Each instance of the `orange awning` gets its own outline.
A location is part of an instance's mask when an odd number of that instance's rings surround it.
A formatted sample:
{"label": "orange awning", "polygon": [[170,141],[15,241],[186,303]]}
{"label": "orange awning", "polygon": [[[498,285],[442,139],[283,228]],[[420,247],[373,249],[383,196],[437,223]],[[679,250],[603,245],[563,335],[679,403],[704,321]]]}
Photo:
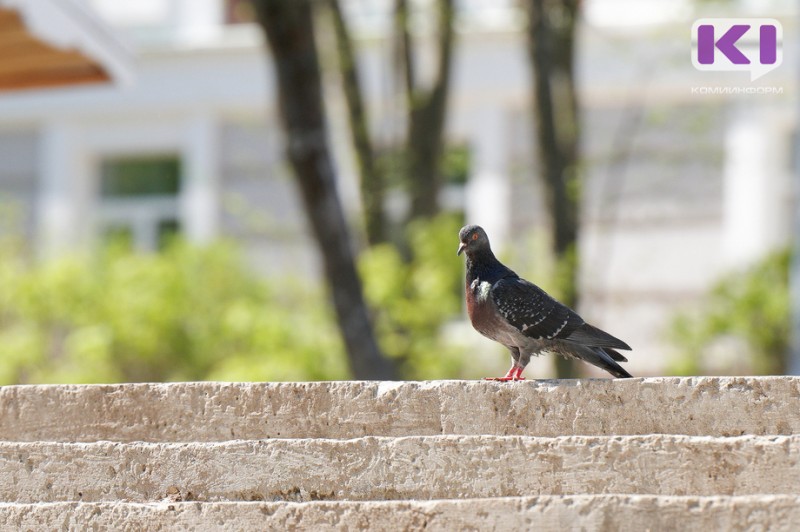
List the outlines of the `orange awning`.
{"label": "orange awning", "polygon": [[101,22],[83,7],[70,0],[24,0],[20,1],[0,0],[0,90],[12,90],[49,87],[125,80],[130,77],[130,56],[127,51]]}

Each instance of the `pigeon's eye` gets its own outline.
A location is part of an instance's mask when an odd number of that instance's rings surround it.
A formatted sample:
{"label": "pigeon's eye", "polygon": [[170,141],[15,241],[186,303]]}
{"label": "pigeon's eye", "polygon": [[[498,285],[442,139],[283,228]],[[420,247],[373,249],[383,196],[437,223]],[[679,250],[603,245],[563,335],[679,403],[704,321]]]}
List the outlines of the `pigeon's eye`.
{"label": "pigeon's eye", "polygon": [[471,238],[474,242],[475,241],[478,239],[478,234],[476,233],[474,233]]}

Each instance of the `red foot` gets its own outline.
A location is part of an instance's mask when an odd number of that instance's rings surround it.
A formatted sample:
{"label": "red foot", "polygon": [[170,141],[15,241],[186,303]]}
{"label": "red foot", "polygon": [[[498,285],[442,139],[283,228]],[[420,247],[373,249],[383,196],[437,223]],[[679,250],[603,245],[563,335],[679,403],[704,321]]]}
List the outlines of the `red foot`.
{"label": "red foot", "polygon": [[504,382],[513,381],[523,381],[526,379],[521,376],[522,372],[525,368],[517,367],[512,367],[504,377],[488,377],[483,380]]}

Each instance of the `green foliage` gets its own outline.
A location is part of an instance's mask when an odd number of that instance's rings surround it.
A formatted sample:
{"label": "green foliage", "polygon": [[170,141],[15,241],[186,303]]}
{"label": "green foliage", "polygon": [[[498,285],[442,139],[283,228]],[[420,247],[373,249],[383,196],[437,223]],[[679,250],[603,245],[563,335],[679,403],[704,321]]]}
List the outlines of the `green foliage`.
{"label": "green foliage", "polygon": [[[77,255],[36,263],[25,260],[14,246],[0,250],[0,384],[25,383],[79,383],[190,380],[314,380],[350,378],[346,358],[336,325],[321,289],[299,281],[266,282],[249,270],[231,244],[218,243],[201,249],[176,240],[159,254],[137,254],[118,244],[94,255]],[[457,216],[445,215],[431,221],[413,223],[407,230],[413,259],[407,262],[392,244],[381,245],[367,250],[359,261],[366,295],[374,310],[379,341],[386,354],[398,362],[405,378],[433,378],[465,376],[465,357],[441,338],[444,325],[460,316],[464,263],[455,256],[456,235],[461,224]]]}
{"label": "green foliage", "polygon": [[[135,254],[119,243],[93,255],[75,255],[38,263],[25,260],[16,246],[0,250],[0,384],[25,383],[75,383],[195,380],[317,380],[350,378],[345,352],[322,288],[306,281],[267,282],[249,270],[233,246],[221,242],[201,249],[176,240],[159,254]],[[397,361],[405,378],[465,377],[467,362],[459,350],[442,339],[443,326],[461,316],[462,304],[463,261],[454,255],[460,220],[456,215],[443,215],[434,220],[410,224],[407,234],[413,259],[408,262],[392,244],[380,245],[365,251],[360,262],[366,297],[373,307],[380,344],[387,355]]]}
{"label": "green foliage", "polygon": [[789,316],[790,302],[788,285],[790,253],[786,250],[771,255],[748,270],[725,277],[713,288],[705,305],[699,312],[678,314],[672,322],[670,333],[676,345],[680,347],[684,354],[678,361],[676,369],[679,373],[699,374],[699,358],[704,350],[716,339],[725,336],[734,336],[746,341],[752,354],[751,364],[754,371],[760,374],[779,374],[784,372],[790,332]]}
{"label": "green foliage", "polygon": [[67,383],[213,379],[228,380],[346,379],[348,372],[342,346],[326,305],[319,305],[320,294],[301,285],[268,285],[248,270],[234,249],[224,243],[198,249],[175,241],[164,253],[149,255],[134,254],[120,247],[112,247],[96,256],[74,256],[37,264],[29,264],[10,248],[0,254],[0,383]]}
{"label": "green foliage", "polygon": [[455,144],[446,146],[442,155],[441,168],[441,172],[445,183],[465,185],[469,177],[471,165],[471,150],[469,144]]}
{"label": "green foliage", "polygon": [[457,348],[449,345],[442,338],[442,328],[445,323],[459,316],[461,311],[461,285],[463,281],[463,263],[455,257],[456,238],[460,225],[459,217],[452,215],[442,215],[431,221],[418,221],[407,227],[413,261],[406,262],[394,246],[387,244],[376,246],[366,251],[359,261],[366,298],[375,310],[376,327],[382,348],[387,355],[399,363],[404,377],[412,379],[430,379],[463,376],[464,358]]}

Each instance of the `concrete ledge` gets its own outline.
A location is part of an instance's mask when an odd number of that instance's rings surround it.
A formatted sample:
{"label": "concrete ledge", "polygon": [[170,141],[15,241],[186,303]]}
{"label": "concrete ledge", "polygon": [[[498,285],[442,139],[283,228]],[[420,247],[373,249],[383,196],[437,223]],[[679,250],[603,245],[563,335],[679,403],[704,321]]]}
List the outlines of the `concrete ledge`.
{"label": "concrete ledge", "polygon": [[502,498],[449,501],[267,503],[176,503],[138,504],[117,502],[105,503],[0,504],[0,530],[106,529],[111,530],[178,530],[226,528],[240,530],[317,530],[321,531],[351,529],[374,530],[576,530],[756,530],[791,531],[800,528],[800,496],[668,497],[606,495],[600,496]]}
{"label": "concrete ledge", "polygon": [[352,438],[368,435],[385,436],[473,434],[556,436],[566,434],[591,435],[629,435],[659,433],[719,436],[785,434],[800,433],[800,377],[721,378],[723,377],[537,381],[510,383],[471,381],[393,382],[254,383],[197,383],[66,386],[11,386],[0,388],[0,434],[8,441],[216,441],[271,438]]}
{"label": "concrete ledge", "polygon": [[204,501],[257,501],[450,499],[511,496],[603,494],[706,495],[796,494],[800,475],[800,436],[750,436],[723,438],[655,435],[647,436],[579,436],[552,438],[510,436],[440,436],[389,438],[370,437],[347,440],[306,439],[174,444],[134,443],[0,443],[0,500],[8,502],[107,501],[153,502],[168,497]]}

